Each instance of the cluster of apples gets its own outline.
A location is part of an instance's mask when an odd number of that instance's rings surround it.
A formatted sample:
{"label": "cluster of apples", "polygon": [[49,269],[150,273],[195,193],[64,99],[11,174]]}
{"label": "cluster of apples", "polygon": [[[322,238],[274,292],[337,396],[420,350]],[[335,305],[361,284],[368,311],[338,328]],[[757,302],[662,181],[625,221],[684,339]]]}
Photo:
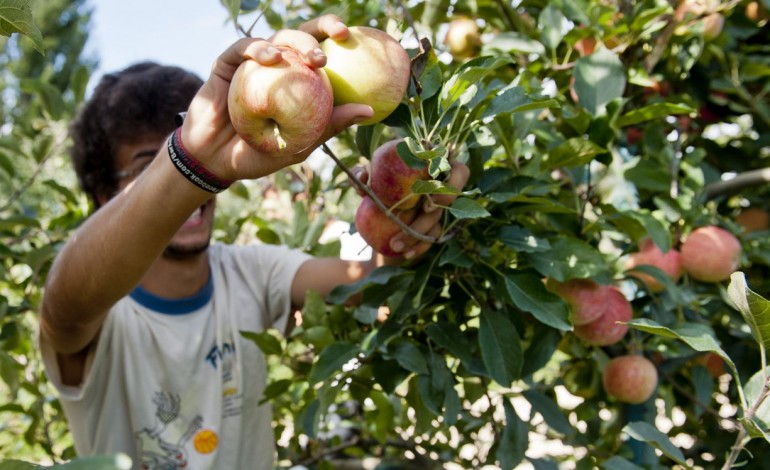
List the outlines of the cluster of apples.
{"label": "cluster of apples", "polygon": [[[417,216],[420,196],[411,192],[412,185],[418,180],[425,180],[430,178],[427,164],[412,166],[407,165],[397,151],[402,139],[392,139],[379,146],[372,154],[368,184],[373,193],[392,214],[406,224],[411,223]],[[395,257],[401,255],[390,247],[390,239],[402,230],[397,222],[379,207],[373,199],[368,196],[364,196],[356,212],[355,219],[356,228],[363,240],[377,252],[390,257]]]}
{"label": "cluster of apples", "polygon": [[638,252],[631,253],[626,267],[630,270],[629,275],[638,279],[652,292],[662,292],[666,287],[656,279],[644,273],[632,271],[636,266],[647,265],[658,268],[670,277],[675,284],[686,272],[691,278],[701,282],[714,283],[723,281],[729,278],[739,267],[742,255],[742,246],[737,237],[730,232],[720,227],[713,225],[706,225],[698,228],[691,232],[683,242],[680,250],[672,248],[665,253],[649,239],[642,241]]}
{"label": "cluster of apples", "polygon": [[[600,284],[590,279],[573,279],[562,283],[549,278],[546,282],[546,287],[552,292],[564,299],[570,308],[574,334],[587,343],[596,346],[609,346],[617,343],[625,337],[629,328],[626,324],[633,316],[633,310],[631,304],[617,286]],[[606,392],[623,403],[642,403],[651,397],[658,383],[657,369],[651,361],[642,355],[629,354],[616,357],[610,360],[605,367],[602,374],[602,382]]]}
{"label": "cluster of apples", "polygon": [[324,68],[314,68],[306,65],[298,53],[290,47],[280,47],[282,59],[269,67],[247,59],[237,69],[231,81],[228,97],[228,110],[233,127],[245,142],[265,155],[278,157],[294,155],[320,143],[332,116],[333,106],[350,103],[367,104],[374,109],[373,117],[358,124],[365,125],[377,123],[389,115],[403,99],[410,81],[411,62],[408,54],[398,41],[384,31],[370,27],[358,26],[349,28],[349,38],[339,41],[327,37],[320,45],[328,60]]}
{"label": "cluster of apples", "polygon": [[[672,248],[665,253],[649,239],[642,240],[639,251],[630,254],[626,267],[629,275],[639,280],[652,292],[662,292],[666,286],[651,275],[632,269],[642,265],[654,266],[670,277],[675,284],[686,273],[693,279],[701,282],[714,283],[726,280],[739,267],[742,254],[741,244],[737,237],[723,228],[713,225],[708,225],[693,230],[682,243],[680,251]],[[570,308],[574,335],[589,344],[596,346],[608,346],[620,342],[629,330],[626,324],[634,315],[631,304],[616,286],[600,284],[590,279],[572,279],[562,283],[548,278],[545,285],[549,290],[563,298]],[[657,385],[658,377],[656,366],[643,355],[631,354],[616,357],[609,361],[603,372],[603,387],[608,394],[625,403],[642,403],[651,397]]]}

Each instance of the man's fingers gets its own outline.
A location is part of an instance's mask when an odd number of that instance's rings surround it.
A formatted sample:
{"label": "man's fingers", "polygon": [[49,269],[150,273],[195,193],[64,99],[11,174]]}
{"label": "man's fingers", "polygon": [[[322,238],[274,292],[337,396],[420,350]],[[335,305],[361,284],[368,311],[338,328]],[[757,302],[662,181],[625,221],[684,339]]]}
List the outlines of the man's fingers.
{"label": "man's fingers", "polygon": [[263,39],[253,38],[242,38],[235,42],[217,58],[212,67],[211,75],[227,82],[229,82],[240,64],[244,61],[250,59],[256,60],[263,65],[269,65],[277,62],[281,58],[280,51],[271,44]]}
{"label": "man's fingers", "polygon": [[[470,176],[470,170],[468,166],[464,164],[456,162],[451,163],[452,168],[448,179],[445,183],[459,190],[462,190],[466,184]],[[441,194],[428,197],[423,205],[423,210],[426,212],[432,212],[442,207],[448,206],[456,199],[457,195],[445,194]]]}
{"label": "man's fingers", "polygon": [[360,104],[346,104],[344,105],[335,106],[328,126],[320,144],[333,137],[352,125],[362,121],[371,117],[374,112],[371,106]]}
{"label": "man's fingers", "polygon": [[318,68],[323,67],[326,63],[326,57],[321,50],[317,39],[313,36],[303,31],[285,29],[277,32],[270,38],[270,42],[278,47],[289,47],[297,51],[307,65],[311,67]]}
{"label": "man's fingers", "polygon": [[328,14],[309,21],[300,26],[299,30],[311,35],[319,42],[329,37],[335,40],[342,40],[347,38],[349,34],[349,30],[340,17],[336,15]]}

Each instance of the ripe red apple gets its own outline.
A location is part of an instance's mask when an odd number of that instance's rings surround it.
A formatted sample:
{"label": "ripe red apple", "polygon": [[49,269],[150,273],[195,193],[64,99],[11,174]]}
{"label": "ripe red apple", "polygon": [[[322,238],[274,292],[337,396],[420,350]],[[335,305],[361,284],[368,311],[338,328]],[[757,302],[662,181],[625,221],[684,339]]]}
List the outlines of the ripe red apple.
{"label": "ripe red apple", "polygon": [[658,374],[655,365],[648,359],[640,355],[626,355],[613,358],[607,364],[602,375],[603,386],[607,394],[622,402],[632,404],[639,404],[645,402],[653,395],[658,383]]}
{"label": "ripe red apple", "polygon": [[603,286],[592,280],[586,279],[572,279],[562,283],[550,278],[546,282],[546,287],[552,292],[560,296],[565,300],[571,309],[573,325],[583,325],[593,322],[603,315],[608,305],[606,301],[606,286]]}
{"label": "ripe red apple", "polygon": [[633,315],[632,305],[618,289],[612,286],[603,286],[602,289],[604,293],[603,297],[606,308],[603,314],[597,319],[592,322],[586,324],[574,326],[574,334],[581,339],[592,345],[599,346],[605,346],[617,343],[623,338],[629,329],[628,325],[619,322],[626,322],[632,319]]}
{"label": "ripe red apple", "polygon": [[732,273],[736,271],[740,264],[742,253],[741,243],[734,235],[726,230],[716,226],[711,225],[697,228],[686,238],[681,248],[681,259],[684,270],[694,279],[705,282],[718,282],[728,279]]}
{"label": "ripe red apple", "polygon": [[725,22],[725,18],[722,14],[718,13],[713,13],[703,18],[704,32],[704,41],[711,41],[718,37],[722,31],[724,27]]}
{"label": "ripe red apple", "polygon": [[411,195],[411,187],[415,181],[429,179],[429,173],[427,163],[421,168],[415,168],[408,166],[397,152],[397,146],[403,139],[395,139],[384,143],[375,150],[372,156],[369,183],[373,192],[387,207],[391,208],[398,203],[398,209],[410,209],[416,206],[420,199],[420,195]]}
{"label": "ripe red apple", "polygon": [[735,222],[742,226],[746,232],[766,230],[770,228],[770,212],[757,207],[750,207],[743,210],[735,217]]}
{"label": "ripe red apple", "polygon": [[754,0],[747,3],[745,9],[745,14],[746,18],[755,23],[760,23],[770,19],[770,12],[764,5],[761,1]]}
{"label": "ripe red apple", "polygon": [[335,104],[358,103],[371,106],[375,112],[372,117],[359,123],[363,125],[370,125],[379,122],[389,115],[401,102],[407,90],[411,75],[411,62],[408,54],[398,41],[384,31],[374,28],[362,26],[349,27],[350,36],[346,39],[339,42],[329,38],[321,42],[321,48],[328,58],[324,68],[331,82]]}
{"label": "ripe red apple", "polygon": [[629,145],[633,145],[643,140],[644,132],[641,128],[634,126],[627,128],[626,135],[626,140]]}
{"label": "ripe red apple", "polygon": [[702,23],[703,29],[703,36],[705,41],[710,41],[716,38],[721,32],[724,26],[725,20],[724,16],[720,13],[707,13],[715,10],[719,4],[719,0],[683,0],[679,5],[675,13],[674,18],[677,22],[682,22],[682,24],[677,30],[677,34],[685,34],[693,25],[687,20],[694,19],[698,22]]}
{"label": "ripe red apple", "polygon": [[597,43],[596,39],[592,36],[588,36],[580,39],[574,43],[574,48],[579,54],[582,57],[589,55],[593,53],[596,47]]}
{"label": "ripe red apple", "polygon": [[[363,240],[377,252],[390,257],[396,257],[401,255],[392,250],[389,245],[391,238],[401,231],[401,227],[384,212],[380,210],[374,201],[369,196],[364,196],[359,206],[355,215],[355,225]],[[400,220],[407,224],[411,223],[416,216],[416,210],[404,210],[395,212],[395,213]]]}
{"label": "ripe red apple", "polygon": [[700,355],[694,359],[694,363],[705,367],[713,378],[718,378],[726,372],[724,361],[721,356],[713,352],[707,352]]}
{"label": "ripe red apple", "polygon": [[331,86],[324,71],[307,66],[295,50],[287,47],[279,47],[283,60],[271,66],[264,66],[253,60],[246,60],[237,69],[232,78],[228,96],[228,108],[231,121],[236,132],[251,146],[262,153],[273,156],[293,155],[313,145],[319,140],[328,124],[333,110],[333,99]]}
{"label": "ripe red apple", "polygon": [[479,53],[481,43],[481,35],[477,24],[474,19],[466,17],[462,17],[454,19],[450,22],[444,39],[444,43],[448,51],[456,61],[461,61],[473,57]]}
{"label": "ripe red apple", "polygon": [[[626,267],[627,270],[632,270],[635,266],[648,265],[656,267],[660,269],[671,277],[674,283],[678,282],[683,274],[683,271],[680,252],[674,248],[670,249],[664,254],[656,244],[650,239],[646,239],[641,242],[639,251],[630,254]],[[651,292],[660,292],[664,290],[664,285],[651,276],[640,272],[630,272],[629,275],[637,278],[643,282]]]}

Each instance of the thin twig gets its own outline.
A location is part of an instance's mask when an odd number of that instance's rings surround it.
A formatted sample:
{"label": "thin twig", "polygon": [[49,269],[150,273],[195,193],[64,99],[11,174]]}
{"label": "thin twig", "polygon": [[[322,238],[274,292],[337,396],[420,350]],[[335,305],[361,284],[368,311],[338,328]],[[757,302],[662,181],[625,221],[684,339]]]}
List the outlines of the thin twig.
{"label": "thin twig", "polygon": [[713,199],[720,196],[732,193],[749,186],[756,186],[770,183],[770,167],[758,169],[740,173],[731,179],[710,184],[705,187],[705,195],[707,199]]}
{"label": "thin twig", "polygon": [[16,189],[6,202],[0,207],[0,213],[8,209],[30,188],[42,171],[47,161],[53,156],[54,152],[60,149],[66,139],[66,135],[60,134],[52,146],[50,151],[40,160],[37,167],[33,173],[20,187]]}
{"label": "thin twig", "polygon": [[372,199],[380,210],[382,211],[398,225],[402,230],[415,239],[429,243],[439,243],[445,241],[444,239],[428,236],[418,232],[411,228],[399,218],[373,193],[369,187],[361,182],[346,165],[343,164],[325,142],[322,146],[323,151],[332,158],[337,166],[344,171],[355,185],[359,189]]}
{"label": "thin twig", "polygon": [[[721,470],[728,470],[734,466],[747,441],[746,439],[749,435],[745,426],[741,423],[739,432],[736,438],[736,440]],[[749,421],[753,419],[758,409],[770,393],[770,382],[766,381],[763,387],[762,392],[753,404],[751,408],[746,412],[745,419]]]}

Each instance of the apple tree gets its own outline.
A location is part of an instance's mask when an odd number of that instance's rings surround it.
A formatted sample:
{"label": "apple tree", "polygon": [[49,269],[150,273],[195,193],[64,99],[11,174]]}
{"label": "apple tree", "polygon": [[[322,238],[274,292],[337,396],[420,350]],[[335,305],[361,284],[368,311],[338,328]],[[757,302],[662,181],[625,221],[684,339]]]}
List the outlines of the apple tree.
{"label": "apple tree", "polygon": [[[368,163],[375,149],[399,137],[398,154],[407,162],[420,160],[430,168],[430,179],[412,184],[413,195],[454,194],[457,199],[444,209],[444,230],[429,253],[400,267],[383,267],[356,285],[338,288],[328,300],[311,294],[300,325],[288,339],[271,332],[250,336],[273,359],[272,380],[264,398],[273,404],[282,463],[327,469],[365,456],[405,468],[514,468],[526,462],[536,468],[617,468],[761,466],[767,454],[766,361],[768,302],[770,243],[767,221],[770,112],[764,99],[769,88],[765,2],[675,2],[527,1],[515,2],[306,2],[285,4],[224,2],[240,34],[248,34],[253,21],[265,21],[276,30],[324,13],[338,13],[348,25],[374,25],[397,37],[412,56],[412,83],[402,105],[381,124],[358,127],[327,146],[323,157],[335,161],[332,171],[305,169],[275,180],[294,195],[283,207],[292,216],[274,229],[257,209],[240,227],[264,241],[294,244],[317,253],[338,252],[341,242],[319,243],[322,228],[331,216],[350,223],[361,192],[348,169]],[[471,168],[470,182],[460,191],[445,183],[450,161],[461,161]],[[700,227],[719,228],[729,236],[727,244],[686,242]],[[579,280],[598,293],[571,300],[556,287]],[[601,320],[578,324],[576,312],[582,308]],[[615,384],[639,383],[628,396]],[[362,299],[354,308],[347,303],[353,295]]]}
{"label": "apple tree", "polygon": [[[412,80],[401,105],[382,123],[347,130],[307,161],[263,180],[237,183],[222,198],[214,236],[221,241],[289,244],[317,255],[349,254],[350,235],[330,236],[333,227],[352,223],[364,190],[350,169],[368,165],[375,150],[398,137],[397,154],[412,166],[427,166],[430,175],[408,188],[416,196],[449,194],[457,198],[443,209],[444,229],[429,252],[398,267],[383,267],[355,285],[340,287],[326,300],[311,292],[297,328],[286,338],[275,332],[242,332],[264,350],[272,369],[264,399],[272,403],[281,467],[360,468],[374,461],[382,468],[728,468],[739,464],[760,469],[768,457],[767,348],[770,344],[770,215],[770,145],[768,0],[654,0],[609,2],[600,0],[443,1],[425,2],[349,1],[262,2],[255,0],[221,0],[235,35],[251,35],[260,21],[276,31],[328,12],[337,14],[349,25],[373,25],[395,36],[410,53]],[[71,27],[80,33],[58,41],[67,19],[85,18],[82,2],[17,2],[32,5],[39,29],[21,29],[19,18],[0,23],[0,34],[13,34],[3,47],[0,149],[0,192],[0,369],[3,422],[0,432],[0,455],[40,462],[73,458],[60,407],[45,380],[33,340],[40,288],[54,253],[89,210],[63,155],[66,124],[83,95],[91,63],[81,56],[85,22]],[[446,183],[450,162],[465,162],[472,174],[461,191]],[[702,228],[727,235],[704,239],[690,236]],[[60,14],[47,23],[36,13],[49,7]],[[115,468],[114,461],[88,461],[88,468]]]}
{"label": "apple tree", "polygon": [[0,460],[13,457],[45,462],[72,458],[74,454],[65,420],[53,389],[46,380],[36,345],[37,315],[41,289],[49,266],[58,248],[89,212],[85,197],[77,192],[77,184],[66,155],[67,127],[76,106],[83,98],[94,61],[84,56],[83,51],[87,39],[90,14],[83,1],[49,0],[12,1],[2,0],[0,6],[0,150],[0,309]]}

